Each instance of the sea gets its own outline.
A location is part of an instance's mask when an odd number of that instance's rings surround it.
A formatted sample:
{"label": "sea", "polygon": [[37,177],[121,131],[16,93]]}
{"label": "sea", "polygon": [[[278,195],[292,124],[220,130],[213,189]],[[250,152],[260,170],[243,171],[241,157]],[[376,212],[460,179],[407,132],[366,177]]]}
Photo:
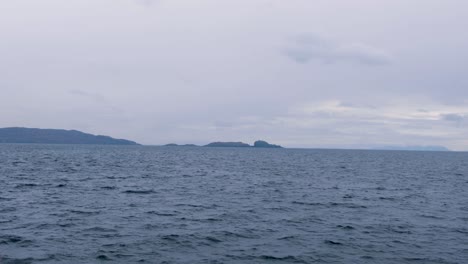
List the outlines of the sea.
{"label": "sea", "polygon": [[0,263],[213,263],[438,263],[468,263],[468,152],[432,152],[341,150],[177,147],[0,144]]}

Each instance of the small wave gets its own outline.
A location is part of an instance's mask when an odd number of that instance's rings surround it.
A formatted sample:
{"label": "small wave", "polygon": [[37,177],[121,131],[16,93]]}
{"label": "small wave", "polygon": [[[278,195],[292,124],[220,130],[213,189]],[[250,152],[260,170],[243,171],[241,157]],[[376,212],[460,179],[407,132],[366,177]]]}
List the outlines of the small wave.
{"label": "small wave", "polygon": [[174,213],[165,213],[154,211],[150,211],[146,212],[148,214],[152,214],[160,216],[176,216],[176,214]]}
{"label": "small wave", "polygon": [[89,228],[82,230],[85,232],[102,232],[106,233],[113,232],[117,232],[117,230],[109,228],[99,227],[91,227],[93,228]]}
{"label": "small wave", "polygon": [[278,240],[291,240],[296,239],[299,237],[292,235],[288,236],[286,236],[278,238]]}
{"label": "small wave", "polygon": [[169,235],[163,235],[161,238],[164,240],[173,241],[177,241],[180,237],[179,235],[175,234],[171,234]]}
{"label": "small wave", "polygon": [[355,204],[353,203],[340,203],[336,202],[324,203],[306,202],[298,201],[294,201],[291,203],[295,204],[313,206],[317,206],[336,207],[343,207],[356,209],[359,208],[363,208],[361,209],[367,208],[367,206]]}
{"label": "small wave", "polygon": [[78,171],[78,170],[74,168],[68,167],[69,168],[65,168],[58,170],[58,171],[62,173],[74,173]]}
{"label": "small wave", "polygon": [[51,223],[40,223],[42,224],[37,224],[35,227],[36,230],[42,230],[51,229],[56,227],[56,225]]}
{"label": "small wave", "polygon": [[334,207],[338,206],[350,208],[367,208],[367,206],[355,204],[353,203],[341,203],[331,202],[333,203],[329,203],[329,205]]}
{"label": "small wave", "polygon": [[286,207],[282,206],[277,206],[273,207],[267,208],[268,210],[275,211],[281,211],[279,212],[283,211],[284,212],[291,211],[291,208]]}
{"label": "small wave", "polygon": [[67,227],[68,228],[69,227],[76,226],[76,224],[72,223],[61,223],[57,224],[58,226],[63,227]]}
{"label": "small wave", "polygon": [[212,209],[217,207],[217,205],[205,206],[205,205],[189,204],[177,204],[174,206],[184,206],[196,208],[208,209]]}
{"label": "small wave", "polygon": [[465,234],[468,234],[468,229],[464,228],[464,229],[459,228],[461,229],[454,229],[454,232]]}
{"label": "small wave", "polygon": [[223,242],[223,241],[214,237],[209,236],[205,238],[207,240],[211,242],[218,243]]}
{"label": "small wave", "polygon": [[337,227],[341,229],[348,230],[354,230],[355,228],[349,225],[338,225]]}
{"label": "small wave", "polygon": [[127,247],[127,244],[119,243],[113,243],[109,244],[104,244],[103,247],[105,247],[109,248],[118,247],[122,248]]}
{"label": "small wave", "polygon": [[224,236],[230,238],[228,237],[241,238],[248,238],[248,239],[252,238],[256,238],[257,237],[253,235],[249,233],[250,234],[244,234],[236,233],[228,231],[220,231],[222,232],[217,232],[218,234],[218,236]]}
{"label": "small wave", "polygon": [[217,218],[210,218],[212,217],[206,218],[194,218],[180,217],[179,220],[187,221],[200,222],[221,222],[224,220]]}
{"label": "small wave", "polygon": [[4,213],[13,212],[17,210],[17,208],[15,207],[5,207],[7,208],[2,208],[0,209],[0,213]]}
{"label": "small wave", "polygon": [[325,204],[321,203],[306,202],[298,201],[294,201],[291,203],[296,204],[303,205],[318,206],[322,206]]}
{"label": "small wave", "polygon": [[0,263],[5,264],[31,264],[35,262],[33,261],[38,261],[37,259],[31,258],[10,258],[2,257],[1,259],[0,257],[1,262]]}
{"label": "small wave", "polygon": [[155,193],[154,190],[127,190],[122,193],[133,194],[150,194]]}
{"label": "small wave", "polygon": [[343,245],[343,243],[334,241],[332,240],[325,240],[324,242],[325,244],[334,245]]}
{"label": "small wave", "polygon": [[96,215],[100,213],[99,211],[90,211],[74,210],[68,210],[68,212],[69,212],[82,215]]}
{"label": "small wave", "polygon": [[422,262],[426,263],[429,259],[425,258],[420,258],[416,257],[410,258],[412,257],[406,257],[402,259],[405,259],[403,260],[410,261],[415,261]]}
{"label": "small wave", "polygon": [[22,241],[23,239],[22,237],[13,235],[7,235],[3,236],[0,236],[0,244],[16,243]]}
{"label": "small wave", "polygon": [[418,216],[425,218],[431,219],[442,220],[445,218],[433,215],[421,214]]}
{"label": "small wave", "polygon": [[380,200],[385,200],[394,201],[397,199],[394,197],[379,197]]}
{"label": "small wave", "polygon": [[[119,258],[128,258],[133,257],[136,255],[130,254],[126,254],[118,253],[114,255],[114,257]],[[145,262],[141,260],[139,261],[137,262]]]}
{"label": "small wave", "polygon": [[279,261],[285,261],[295,263],[307,263],[302,260],[294,256],[290,255],[282,257],[279,257],[271,255],[263,255],[259,256],[259,258],[264,260]]}
{"label": "small wave", "polygon": [[92,180],[94,178],[88,177],[84,178],[77,180],[81,182]]}
{"label": "small wave", "polygon": [[112,190],[118,188],[114,186],[104,186],[102,187],[101,188],[101,189]]}
{"label": "small wave", "polygon": [[224,220],[217,218],[204,218],[206,219],[201,219],[199,220],[210,222],[221,222]]}
{"label": "small wave", "polygon": [[14,187],[17,188],[23,188],[34,187],[38,186],[38,184],[32,183],[20,183],[22,184],[18,184]]}
{"label": "small wave", "polygon": [[4,236],[0,236],[0,245],[3,244],[7,244],[5,245],[12,244],[17,244],[23,246],[28,245],[33,243],[33,241],[26,239],[20,236],[14,235],[2,235]]}
{"label": "small wave", "polygon": [[400,234],[411,234],[413,233],[405,228],[406,227],[399,226],[395,227],[387,227],[386,229],[392,232]]}
{"label": "small wave", "polygon": [[102,261],[110,261],[111,259],[106,255],[99,255],[95,258]]}

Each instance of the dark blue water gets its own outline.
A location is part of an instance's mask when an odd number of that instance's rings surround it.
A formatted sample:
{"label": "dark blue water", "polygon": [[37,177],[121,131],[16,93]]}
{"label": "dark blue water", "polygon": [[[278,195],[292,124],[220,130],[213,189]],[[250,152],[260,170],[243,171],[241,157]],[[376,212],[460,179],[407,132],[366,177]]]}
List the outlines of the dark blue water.
{"label": "dark blue water", "polygon": [[468,153],[374,151],[200,148],[16,145],[0,145],[0,263],[198,263],[468,263]]}

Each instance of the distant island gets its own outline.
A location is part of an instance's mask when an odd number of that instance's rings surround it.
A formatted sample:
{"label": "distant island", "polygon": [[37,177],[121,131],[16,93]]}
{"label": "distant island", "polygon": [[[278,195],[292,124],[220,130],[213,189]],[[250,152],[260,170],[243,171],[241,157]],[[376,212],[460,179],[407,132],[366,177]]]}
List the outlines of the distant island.
{"label": "distant island", "polygon": [[50,144],[85,144],[108,145],[140,145],[133,141],[122,139],[116,139],[108,136],[98,135],[94,135],[74,130],[50,129],[27,128],[15,127],[8,128],[0,128],[0,143],[27,143]]}
{"label": "distant island", "polygon": [[261,140],[259,140],[254,142],[254,146],[252,147],[261,148],[282,148],[282,146],[271,144],[268,143],[268,142]]}
{"label": "distant island", "polygon": [[242,142],[214,142],[206,145],[203,147],[251,147],[250,145]]}
{"label": "distant island", "polygon": [[253,146],[250,145],[246,143],[240,142],[213,142],[206,145],[200,146],[192,144],[188,144],[180,145],[174,143],[163,145],[166,147],[226,147],[247,148],[282,148],[284,147],[278,145],[270,144],[268,142],[261,140],[257,140],[259,141],[255,141]]}

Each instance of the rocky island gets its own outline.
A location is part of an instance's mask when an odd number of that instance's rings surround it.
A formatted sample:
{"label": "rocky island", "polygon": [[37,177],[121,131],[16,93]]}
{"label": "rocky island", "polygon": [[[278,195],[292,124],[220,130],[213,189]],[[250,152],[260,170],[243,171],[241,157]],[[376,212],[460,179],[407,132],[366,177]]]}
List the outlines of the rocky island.
{"label": "rocky island", "polygon": [[172,143],[164,145],[162,146],[165,147],[224,147],[245,148],[282,148],[284,147],[278,145],[270,144],[268,142],[261,140],[259,140],[254,142],[253,146],[246,143],[240,142],[213,142],[206,145],[201,146],[193,144],[183,144],[183,145]]}
{"label": "rocky island", "polygon": [[0,128],[0,143],[26,143],[49,144],[85,144],[108,145],[140,145],[133,141],[122,139],[117,139],[107,136],[89,134],[75,130],[49,129],[28,128],[14,127],[8,128]]}
{"label": "rocky island", "polygon": [[270,144],[266,141],[258,140],[259,141],[255,141],[253,146],[250,145],[246,143],[240,142],[214,142],[206,145],[203,147],[233,147],[252,148],[282,148],[281,146],[277,145]]}
{"label": "rocky island", "polygon": [[250,145],[242,142],[214,142],[206,145],[203,147],[251,147]]}
{"label": "rocky island", "polygon": [[254,142],[254,146],[252,147],[261,148],[282,148],[282,147],[278,145],[270,144],[268,142],[260,140]]}

